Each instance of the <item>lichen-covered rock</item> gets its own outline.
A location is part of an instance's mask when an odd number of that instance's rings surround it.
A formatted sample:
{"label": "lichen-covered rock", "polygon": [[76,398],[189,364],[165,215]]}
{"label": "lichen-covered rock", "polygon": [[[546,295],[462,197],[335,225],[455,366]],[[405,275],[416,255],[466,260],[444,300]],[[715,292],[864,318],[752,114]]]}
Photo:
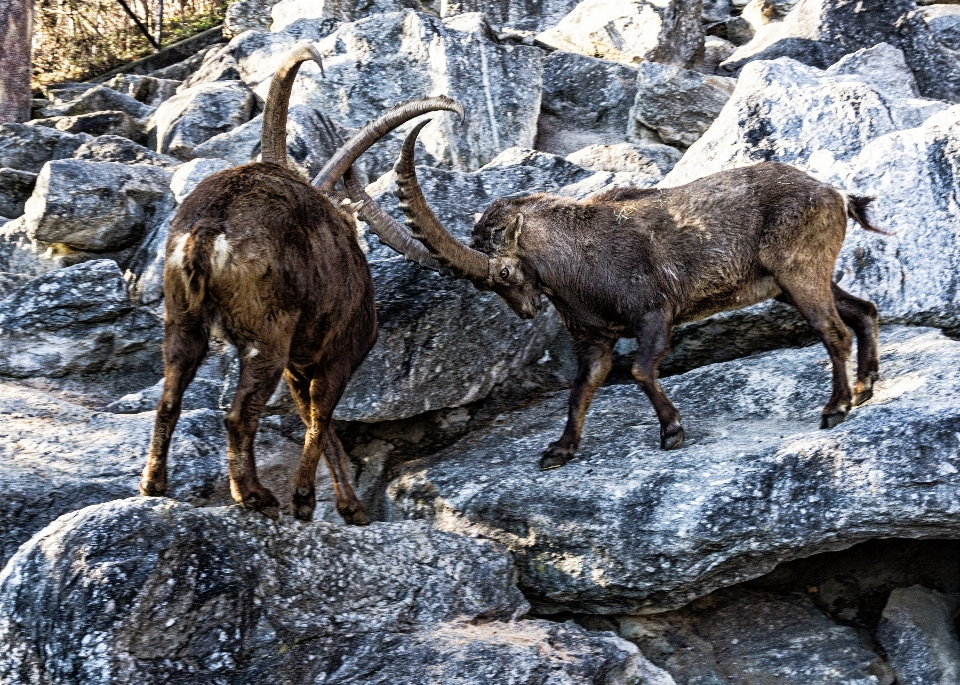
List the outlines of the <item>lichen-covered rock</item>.
{"label": "lichen-covered rock", "polygon": [[0,167],[20,170],[38,173],[47,161],[71,157],[76,149],[93,138],[85,134],[74,135],[46,127],[12,123],[0,124]]}
{"label": "lichen-covered rock", "polygon": [[625,685],[641,681],[642,671],[652,672],[635,647],[612,634],[590,634],[575,624],[516,619],[529,607],[516,588],[510,554],[488,542],[441,533],[421,524],[378,524],[361,528],[278,521],[236,508],[198,508],[164,499],[140,498],[91,507],[59,519],[21,549],[0,577],[0,677],[13,685],[31,683],[167,683],[174,672],[182,682],[238,685],[260,682],[355,684],[521,682],[531,685]]}
{"label": "lichen-covered rock", "polygon": [[[636,126],[643,127],[654,132],[666,144],[687,148],[699,139],[715,120],[733,92],[737,83],[735,79],[718,76],[710,76],[676,66],[659,64],[655,62],[643,62],[638,69],[637,91],[631,114]],[[642,139],[646,136],[631,130],[630,138]]]}
{"label": "lichen-covered rock", "polygon": [[855,630],[832,622],[807,597],[787,596],[738,588],[731,588],[718,591],[679,610],[646,617],[626,617],[620,620],[620,633],[638,645],[645,656],[672,676],[676,682],[685,684],[770,683],[779,682],[813,685],[892,685],[892,677],[880,678],[887,670],[880,657],[866,648]]}
{"label": "lichen-covered rock", "polygon": [[271,15],[272,6],[276,4],[276,0],[239,0],[239,1],[228,4],[224,19],[223,34],[228,39],[239,35],[249,30],[260,31],[269,31],[272,20]]}
{"label": "lichen-covered rock", "polygon": [[212,83],[204,83],[188,89],[162,103],[151,117],[152,125],[156,130],[157,152],[172,154],[176,158],[187,159],[194,148],[213,137],[236,128],[251,118],[255,102],[254,94],[241,81],[220,81]]}
{"label": "lichen-covered rock", "polygon": [[912,0],[870,0],[855,3],[842,0],[801,0],[783,20],[763,25],[750,42],[740,48],[721,65],[721,70],[732,75],[752,61],[789,57],[815,67],[825,68],[846,54],[884,42],[901,49],[924,97],[960,103],[960,59],[937,40]]}
{"label": "lichen-covered rock", "polygon": [[523,31],[541,32],[554,27],[568,14],[576,8],[579,0],[463,0],[459,3],[451,2],[441,2],[442,17],[447,17],[470,12],[481,12],[493,27],[499,30],[507,28]]}
{"label": "lichen-covered rock", "polygon": [[25,171],[7,168],[0,168],[0,215],[5,215],[11,217],[18,217],[22,215],[24,210],[24,204],[31,194],[36,183],[37,174]]}
{"label": "lichen-covered rock", "polygon": [[701,21],[702,3],[671,0],[583,0],[556,26],[538,35],[539,42],[553,48],[635,65],[647,60],[690,67],[702,55],[704,32]]}
{"label": "lichen-covered rock", "polygon": [[130,95],[103,85],[99,85],[86,91],[75,99],[62,103],[55,104],[45,108],[40,113],[40,117],[53,117],[72,116],[95,113],[108,110],[124,112],[135,119],[145,119],[154,109]]}
{"label": "lichen-covered rock", "polygon": [[148,106],[152,110],[164,101],[175,95],[182,82],[179,80],[159,78],[143,75],[119,74],[103,84],[107,87],[127,95]]}
{"label": "lichen-covered rock", "polygon": [[588,415],[577,459],[558,470],[539,472],[539,454],[560,434],[566,415],[567,392],[498,418],[491,428],[475,432],[430,460],[409,465],[386,489],[389,519],[422,518],[445,530],[488,537],[508,546],[517,558],[521,588],[542,612],[560,609],[607,613],[650,613],[679,607],[714,590],[765,574],[782,561],[849,546],[876,537],[955,537],[960,529],[960,414],[954,369],[960,364],[960,345],[932,329],[892,328],[881,331],[880,362],[882,377],[871,401],[855,409],[845,423],[829,431],[818,430],[820,412],[831,391],[826,351],[820,346],[774,352],[702,368],[662,381],[665,391],[681,412],[688,438],[683,449],[660,451],[655,413],[635,384],[600,388]]}
{"label": "lichen-covered rock", "polygon": [[632,66],[563,51],[554,51],[544,61],[542,95],[536,144],[537,149],[563,156],[591,145],[610,145],[625,141],[631,119],[630,112],[636,93],[637,69]]}
{"label": "lichen-covered rock", "polygon": [[113,260],[94,260],[48,272],[26,283],[0,301],[0,376],[19,378],[50,377],[114,372],[155,379],[162,371],[160,344],[163,323],[155,312],[133,305],[128,296],[122,274]]}
{"label": "lichen-covered rock", "polygon": [[954,622],[960,608],[960,595],[945,595],[921,586],[917,585],[907,588],[898,588],[891,592],[877,629],[877,640],[883,647],[896,674],[898,683],[928,683],[935,684],[955,682],[960,678],[960,646]]}
{"label": "lichen-covered rock", "polygon": [[105,251],[124,248],[142,236],[158,205],[168,192],[171,172],[156,166],[123,164],[115,162],[92,162],[84,160],[71,159],[50,161],[40,172],[32,196],[26,202],[24,224],[30,238],[49,243],[61,243],[78,250]]}
{"label": "lichen-covered rock", "polygon": [[43,126],[74,134],[87,134],[92,136],[115,135],[126,137],[135,140],[140,140],[143,135],[143,123],[125,112],[117,111],[100,111],[76,115],[60,116],[31,120],[28,124],[38,126]]}
{"label": "lichen-covered rock", "polygon": [[126,138],[112,135],[104,135],[93,139],[80,146],[73,154],[73,158],[83,160],[97,162],[116,162],[135,165],[145,164],[165,168],[177,167],[181,161],[169,156],[155,152]]}
{"label": "lichen-covered rock", "polygon": [[[431,113],[432,122],[419,137],[434,163],[475,171],[510,146],[533,147],[540,99],[542,51],[532,46],[500,44],[491,39],[489,28],[479,21],[456,30],[430,14],[404,10],[337,25],[333,20],[299,21],[280,34],[247,33],[231,41],[230,47],[243,79],[261,98],[267,95],[269,81],[283,57],[299,39],[315,41],[324,61],[325,77],[312,62],[301,66],[290,101],[324,113],[342,127],[356,129],[379,116],[396,102],[429,95],[445,94],[459,101],[469,113],[462,124],[453,113]],[[411,122],[400,131],[387,137],[363,157],[369,165],[366,177],[374,179],[393,168],[405,131],[417,122]]]}

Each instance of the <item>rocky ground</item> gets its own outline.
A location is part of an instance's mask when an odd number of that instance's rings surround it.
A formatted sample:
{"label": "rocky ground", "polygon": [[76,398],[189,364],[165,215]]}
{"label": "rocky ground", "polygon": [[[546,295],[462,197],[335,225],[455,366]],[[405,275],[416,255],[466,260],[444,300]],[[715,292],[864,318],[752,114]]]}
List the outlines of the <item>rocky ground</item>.
{"label": "rocky ground", "polygon": [[[35,102],[32,122],[0,125],[0,314],[0,608],[0,683],[492,683],[644,685],[943,685],[960,683],[960,402],[956,391],[960,352],[960,4],[829,0],[502,0],[450,3],[433,0],[241,0],[230,5],[222,43],[152,74],[52,86]],[[609,382],[597,393],[577,458],[559,470],[538,472],[538,455],[560,432],[575,361],[555,311],[521,321],[495,295],[416,269],[357,227],[376,284],[380,337],[337,409],[338,429],[354,463],[359,495],[376,522],[366,529],[343,527],[322,472],[315,523],[270,520],[230,506],[222,422],[238,367],[230,347],[216,342],[188,393],[171,454],[171,500],[134,498],[160,390],[165,230],[182,199],[210,173],[258,159],[264,95],[283,54],[300,39],[315,43],[326,71],[305,63],[295,85],[288,125],[288,155],[306,178],[318,172],[339,141],[400,99],[445,93],[466,105],[466,121],[438,114],[421,135],[419,179],[439,218],[464,240],[475,218],[496,197],[543,191],[583,198],[613,186],[667,187],[766,159],[786,162],[851,193],[875,196],[869,215],[890,237],[850,228],[834,277],[842,287],[879,305],[882,378],[873,397],[834,430],[816,428],[830,386],[826,354],[793,308],[771,302],[682,326],[663,365],[664,387],[683,415],[688,439],[680,451],[660,452],[654,412],[627,372],[635,345],[621,340]],[[269,403],[256,446],[263,478],[283,500],[304,432],[282,387]],[[371,195],[399,219],[392,166],[406,127],[375,146],[356,166]]]}

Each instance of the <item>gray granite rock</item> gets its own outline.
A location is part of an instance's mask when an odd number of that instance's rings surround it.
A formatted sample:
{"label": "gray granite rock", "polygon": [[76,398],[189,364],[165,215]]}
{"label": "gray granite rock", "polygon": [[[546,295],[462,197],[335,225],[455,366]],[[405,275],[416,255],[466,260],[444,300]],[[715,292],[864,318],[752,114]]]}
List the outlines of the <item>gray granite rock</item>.
{"label": "gray granite rock", "polygon": [[[644,62],[638,69],[637,91],[631,114],[633,126],[643,127],[652,131],[666,144],[687,148],[699,139],[715,120],[733,92],[737,80],[719,76],[710,76],[676,66],[659,64],[655,62]],[[635,132],[631,126],[629,137],[643,139],[645,135]]]}
{"label": "gray granite rock", "polygon": [[144,75],[120,74],[104,83],[105,86],[134,98],[151,108],[155,108],[164,101],[175,95],[182,81],[171,79],[158,78]]}
{"label": "gray granite rock", "polygon": [[560,155],[565,155],[591,145],[611,145],[625,141],[631,118],[630,113],[636,94],[637,68],[632,66],[569,52],[556,51],[549,54],[544,62],[542,94],[536,144],[537,149]]}
{"label": "gray granite rock", "polygon": [[277,0],[239,0],[228,5],[224,19],[223,35],[229,39],[249,30],[260,31],[269,31],[272,20],[271,15],[271,9]]}
{"label": "gray granite rock", "polygon": [[213,137],[231,130],[248,121],[253,114],[255,99],[253,93],[241,81],[220,81],[212,83],[204,83],[188,89],[162,103],[151,117],[149,126],[155,130],[157,151],[182,159],[188,159],[194,148]]}
{"label": "gray granite rock", "polygon": [[52,117],[73,116],[94,113],[104,111],[121,111],[136,119],[145,119],[154,109],[128,94],[103,85],[98,85],[85,91],[77,98],[69,101],[52,105],[40,111],[40,117]]}
{"label": "gray granite rock", "polygon": [[630,143],[620,143],[615,145],[596,145],[587,147],[566,156],[566,160],[582,167],[596,171],[619,172],[627,172],[650,175],[650,185],[654,185],[665,177],[681,157],[681,152],[672,146],[653,144],[641,145]]}
{"label": "gray granite rock", "polygon": [[[510,146],[533,147],[541,91],[542,51],[532,46],[500,44],[491,39],[490,29],[475,15],[464,15],[478,21],[453,29],[432,15],[404,10],[338,25],[332,20],[301,20],[282,32],[268,34],[252,32],[236,37],[230,44],[230,53],[236,58],[242,78],[262,99],[268,93],[269,81],[284,55],[300,39],[315,41],[324,61],[325,78],[314,63],[301,66],[290,101],[321,111],[343,128],[354,129],[377,117],[397,102],[428,95],[446,94],[462,103],[469,114],[462,125],[453,113],[431,113],[432,122],[419,137],[434,164],[475,171]],[[372,148],[365,156],[376,163],[365,171],[370,180],[388,172],[395,163],[404,132],[418,122],[410,123]]]}
{"label": "gray granite rock", "polygon": [[[442,5],[436,0],[283,0],[273,3],[270,12],[272,19],[269,29],[275,32],[280,31],[300,20],[333,19],[345,21],[355,21],[374,15],[395,12],[410,9],[421,12],[430,11],[431,7]],[[462,8],[463,4],[457,6],[451,3],[444,6],[449,14],[477,11],[473,9],[463,9],[454,12],[455,7]]]}
{"label": "gray granite rock", "polygon": [[95,260],[48,272],[29,281],[0,301],[0,376],[19,378],[45,377],[52,378],[74,375],[119,373],[155,380],[162,371],[160,344],[162,337],[162,322],[155,312],[133,305],[128,296],[122,274],[113,260]]}
{"label": "gray granite rock", "polygon": [[773,352],[702,368],[663,380],[663,387],[682,414],[688,439],[683,448],[669,452],[658,449],[658,423],[648,401],[634,384],[600,388],[588,415],[577,459],[559,470],[539,472],[539,454],[560,434],[566,415],[567,392],[498,418],[489,429],[476,432],[430,459],[408,465],[387,488],[385,505],[390,520],[423,519],[446,531],[485,536],[505,544],[516,555],[522,590],[540,611],[573,610],[604,613],[650,613],[677,608],[711,591],[765,574],[781,562],[879,537],[955,537],[960,519],[960,417],[953,369],[960,363],[960,344],[930,329],[892,328],[881,331],[881,375],[872,400],[854,410],[847,422],[829,431],[818,430],[820,412],[831,391],[826,356],[821,346]]}
{"label": "gray granite rock", "polygon": [[20,217],[24,211],[24,204],[33,191],[37,178],[37,174],[25,171],[7,168],[0,168],[0,214],[12,217]]}
{"label": "gray granite rock", "polygon": [[647,60],[684,66],[692,66],[702,54],[704,31],[701,20],[702,4],[699,0],[694,2],[635,0],[582,0],[557,26],[537,35],[537,41],[552,48],[635,65]]}
{"label": "gray granite rock", "polygon": [[701,17],[704,24],[711,24],[723,21],[730,16],[732,9],[732,5],[730,0],[703,0],[702,4],[703,6]]}
{"label": "gray granite rock", "polygon": [[85,134],[74,135],[46,127],[12,123],[0,124],[0,167],[9,168],[38,173],[47,161],[71,157],[75,150],[92,138]]}
{"label": "gray granite rock", "polygon": [[880,656],[865,647],[854,629],[834,623],[816,608],[808,597],[783,595],[738,588],[731,588],[718,591],[679,610],[651,616],[622,618],[619,622],[620,633],[638,645],[646,657],[669,673],[679,685],[718,685],[774,683],[813,685],[893,685]]}
{"label": "gray granite rock", "polygon": [[960,644],[954,623],[960,609],[960,595],[946,595],[917,585],[907,588],[897,588],[891,593],[877,630],[877,639],[884,649],[900,683],[911,683],[936,685],[960,682]]}
{"label": "gray granite rock", "polygon": [[708,35],[705,39],[704,48],[704,56],[702,61],[693,67],[695,70],[708,75],[716,75],[720,64],[725,60],[736,50],[736,46],[731,42],[717,36]]}
{"label": "gray granite rock", "polygon": [[441,2],[441,10],[443,18],[470,12],[481,12],[495,29],[500,30],[505,28],[523,31],[541,32],[554,27],[578,6],[579,0],[463,0],[459,3],[451,2]]}
{"label": "gray granite rock", "polygon": [[49,243],[61,243],[78,250],[107,251],[125,247],[142,237],[145,229],[167,192],[172,173],[156,166],[139,164],[135,165],[70,159],[53,161],[44,166],[39,175],[32,195],[26,203],[24,222],[29,238]]}
{"label": "gray granite rock", "polygon": [[238,508],[199,508],[165,499],[139,498],[91,507],[61,518],[20,549],[0,577],[0,676],[8,683],[126,683],[132,678],[145,684],[170,682],[172,672],[183,682],[239,685],[256,682],[369,684],[388,683],[522,682],[531,685],[629,685],[652,671],[635,647],[612,634],[590,634],[575,624],[519,619],[529,607],[517,589],[510,555],[497,545],[439,532],[421,524],[377,524],[363,528],[269,520]]}
{"label": "gray granite rock", "polygon": [[846,54],[884,42],[901,49],[924,97],[960,103],[960,58],[939,42],[912,0],[871,0],[854,4],[843,0],[801,0],[783,20],[762,26],[753,39],[738,49],[720,68],[733,76],[751,61],[790,57],[812,66],[826,68]]}
{"label": "gray granite rock", "polygon": [[80,146],[73,154],[73,158],[83,160],[97,162],[117,162],[125,164],[139,165],[143,164],[155,166],[162,168],[171,168],[180,165],[181,161],[167,155],[155,152],[126,138],[112,135],[104,135],[93,139]]}
{"label": "gray granite rock", "polygon": [[32,120],[27,124],[52,128],[62,131],[75,134],[85,134],[93,136],[110,135],[118,135],[137,141],[142,141],[144,134],[143,122],[122,111],[100,111],[78,115],[58,116]]}

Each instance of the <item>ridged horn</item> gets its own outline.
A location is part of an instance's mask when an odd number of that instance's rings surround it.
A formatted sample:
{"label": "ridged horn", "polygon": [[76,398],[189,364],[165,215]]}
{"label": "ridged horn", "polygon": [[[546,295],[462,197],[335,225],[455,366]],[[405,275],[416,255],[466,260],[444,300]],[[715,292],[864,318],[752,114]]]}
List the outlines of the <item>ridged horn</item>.
{"label": "ridged horn", "polygon": [[287,167],[286,140],[286,126],[289,103],[292,87],[301,63],[312,60],[319,65],[323,74],[323,68],[320,54],[311,43],[304,41],[299,43],[287,54],[273,78],[265,104],[261,140],[261,158],[263,162],[271,162]]}
{"label": "ridged horn", "polygon": [[376,120],[368,123],[331,157],[312,183],[322,192],[328,192],[346,172],[349,167],[368,149],[385,135],[405,122],[431,111],[446,110],[456,112],[463,120],[464,110],[461,104],[446,96],[442,95],[413,100],[396,105]]}
{"label": "ridged horn", "polygon": [[413,237],[421,242],[440,266],[450,270],[455,277],[489,283],[489,260],[488,256],[461,243],[442,226],[425,199],[416,175],[414,153],[417,136],[429,120],[417,125],[407,136],[402,146],[400,156],[396,165],[399,205],[405,216]]}
{"label": "ridged horn", "polygon": [[430,255],[426,248],[411,235],[410,231],[382,210],[379,206],[367,193],[358,180],[351,165],[345,173],[343,177],[346,190],[351,200],[360,203],[357,213],[369,226],[371,230],[383,244],[404,256],[406,260],[415,262],[422,268],[440,272],[440,265]]}

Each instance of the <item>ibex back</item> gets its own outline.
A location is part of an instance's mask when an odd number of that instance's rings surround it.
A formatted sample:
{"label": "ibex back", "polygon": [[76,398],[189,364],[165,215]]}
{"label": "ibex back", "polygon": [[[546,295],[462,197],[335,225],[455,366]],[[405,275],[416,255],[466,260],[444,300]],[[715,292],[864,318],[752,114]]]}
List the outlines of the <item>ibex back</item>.
{"label": "ibex back", "polygon": [[[853,407],[869,398],[878,372],[877,311],[873,304],[848,294],[832,282],[834,268],[845,234],[848,216],[873,232],[864,212],[870,198],[848,197],[795,168],[772,162],[718,173],[680,187],[665,189],[616,188],[582,201],[546,194],[493,202],[474,226],[472,248],[463,245],[444,230],[428,206],[416,178],[413,155],[416,128],[408,136],[396,167],[399,197],[413,236],[427,254],[409,253],[419,263],[472,281],[478,289],[496,291],[519,316],[530,319],[541,309],[541,295],[546,295],[557,309],[574,342],[580,366],[570,395],[568,421],[560,439],[549,446],[540,463],[542,469],[559,467],[574,455],[591,399],[609,371],[614,344],[621,337],[636,337],[638,347],[632,373],[652,403],[660,421],[660,447],[672,450],[685,439],[679,413],[657,381],[657,365],[670,349],[672,326],[723,311],[745,307],[773,297],[794,305],[820,335],[833,363],[833,392],[822,413],[821,428],[834,427]],[[370,197],[348,177],[348,193],[365,203],[360,215],[370,223],[393,221],[369,210]],[[848,324],[859,340],[856,384],[851,392],[846,369],[852,344]]]}

